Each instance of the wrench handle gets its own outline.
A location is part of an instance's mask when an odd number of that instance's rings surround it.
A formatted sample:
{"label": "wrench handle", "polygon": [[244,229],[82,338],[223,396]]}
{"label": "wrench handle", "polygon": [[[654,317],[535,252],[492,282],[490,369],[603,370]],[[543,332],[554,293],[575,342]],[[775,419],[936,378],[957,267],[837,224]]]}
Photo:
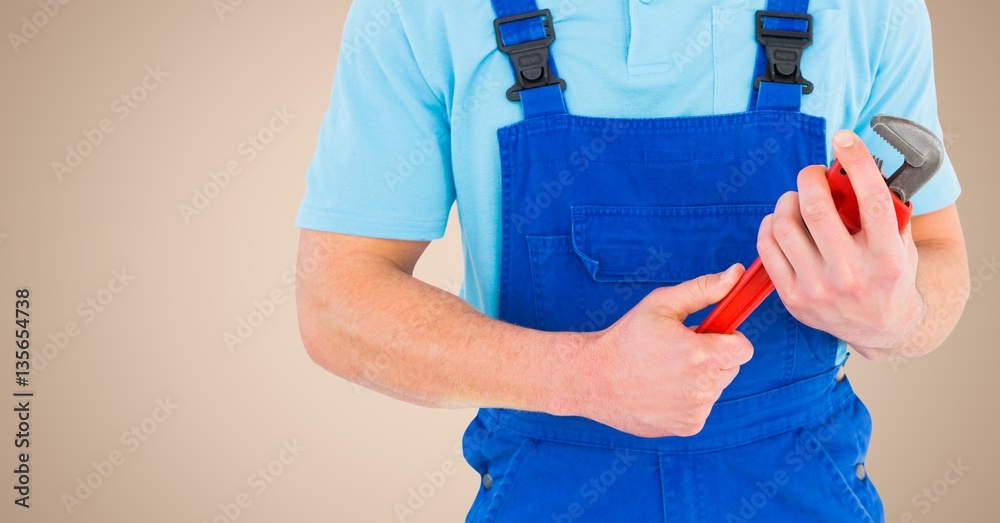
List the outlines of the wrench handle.
{"label": "wrench handle", "polygon": [[[696,330],[699,333],[709,333],[732,334],[767,297],[774,290],[774,286],[759,257],[747,270],[743,276],[726,297],[721,300]],[[827,173],[827,177],[835,205],[841,218],[848,230],[852,235],[862,231],[858,199],[849,180],[838,159]],[[912,205],[901,201],[899,197],[890,190],[901,234],[910,221],[912,214]]]}
{"label": "wrench handle", "polygon": [[774,289],[774,284],[765,269],[759,257],[746,271],[734,288],[716,306],[701,324],[696,329],[696,333],[709,333],[732,334],[736,329],[767,297]]}

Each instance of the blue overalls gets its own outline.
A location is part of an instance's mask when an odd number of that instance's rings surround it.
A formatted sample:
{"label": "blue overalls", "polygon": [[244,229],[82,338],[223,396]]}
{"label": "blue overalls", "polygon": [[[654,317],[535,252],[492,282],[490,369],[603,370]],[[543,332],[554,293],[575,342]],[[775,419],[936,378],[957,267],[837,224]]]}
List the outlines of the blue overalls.
{"label": "blue overalls", "polygon": [[[522,103],[525,120],[498,131],[502,165],[502,249],[499,314],[502,320],[528,328],[550,331],[597,331],[608,327],[654,289],[724,270],[736,261],[748,265],[755,258],[758,226],[784,192],[795,189],[797,173],[806,165],[827,164],[825,119],[801,113],[804,80],[783,61],[797,49],[761,46],[752,99],[746,113],[699,117],[655,119],[605,119],[570,115],[548,45],[555,35],[550,13],[539,11],[535,0],[494,0],[501,50],[511,55],[518,83],[507,96]],[[868,411],[853,392],[836,361],[838,340],[796,321],[773,294],[741,328],[755,346],[755,354],[714,407],[703,431],[694,437],[638,438],[587,419],[501,409],[481,409],[462,440],[466,459],[484,478],[468,522],[747,522],[884,521],[881,500],[863,468],[872,426]],[[800,33],[806,30],[808,1],[770,0],[767,10],[782,12],[758,18],[762,28]],[[761,172],[743,184],[735,174],[752,168]],[[693,326],[705,318],[704,310],[687,320]]]}

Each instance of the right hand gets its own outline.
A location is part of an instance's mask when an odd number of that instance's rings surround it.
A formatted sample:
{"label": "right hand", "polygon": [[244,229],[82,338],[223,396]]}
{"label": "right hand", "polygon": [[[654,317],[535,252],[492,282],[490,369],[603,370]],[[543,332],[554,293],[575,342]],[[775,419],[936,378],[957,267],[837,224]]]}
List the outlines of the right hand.
{"label": "right hand", "polygon": [[588,339],[589,377],[580,409],[583,416],[639,437],[692,436],[701,431],[714,405],[724,390],[737,376],[740,366],[748,362],[753,354],[752,344],[741,334],[697,334],[682,323],[687,316],[719,301],[734,287],[744,271],[738,264],[725,273],[708,275],[670,287],[656,289],[614,325]]}

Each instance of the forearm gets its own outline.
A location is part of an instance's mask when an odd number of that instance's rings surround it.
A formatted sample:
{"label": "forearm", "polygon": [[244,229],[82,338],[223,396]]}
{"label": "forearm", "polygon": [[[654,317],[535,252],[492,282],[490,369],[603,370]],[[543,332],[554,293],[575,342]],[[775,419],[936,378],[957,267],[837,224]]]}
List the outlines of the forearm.
{"label": "forearm", "polygon": [[584,367],[582,349],[585,336],[567,333],[549,333],[521,328],[486,317],[457,297],[418,280],[394,264],[377,256],[363,256],[339,263],[325,274],[322,285],[300,286],[298,295],[301,332],[310,355],[319,365],[348,380],[411,403],[442,407],[498,407],[559,413],[570,410],[564,405],[577,381],[575,374]]}
{"label": "forearm", "polygon": [[[969,296],[969,275],[966,251],[963,242],[938,242],[928,241],[918,244],[919,260],[913,302],[909,316],[910,324],[901,327],[903,334],[895,346],[880,348],[853,347],[869,359],[882,360],[901,358],[914,358],[928,354],[940,346],[957,325]],[[894,304],[885,304],[888,308]]]}

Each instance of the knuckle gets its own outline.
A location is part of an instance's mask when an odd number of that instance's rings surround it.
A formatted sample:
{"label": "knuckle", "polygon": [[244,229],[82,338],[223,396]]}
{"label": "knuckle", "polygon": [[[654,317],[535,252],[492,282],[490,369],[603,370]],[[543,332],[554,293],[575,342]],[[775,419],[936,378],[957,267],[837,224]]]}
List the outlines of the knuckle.
{"label": "knuckle", "polygon": [[687,399],[690,404],[696,406],[704,405],[707,402],[712,401],[713,393],[711,385],[711,380],[706,373],[702,373],[687,387]]}
{"label": "knuckle", "polygon": [[717,353],[718,355],[716,363],[722,368],[729,368],[738,365],[747,360],[752,355],[753,349],[749,341],[742,334],[738,337],[734,335],[721,344]]}
{"label": "knuckle", "polygon": [[680,437],[691,437],[697,435],[700,431],[700,429],[691,424],[682,424],[676,431],[676,435]]}
{"label": "knuckle", "polygon": [[775,237],[779,239],[789,236],[793,231],[795,227],[794,221],[788,215],[778,215],[774,218],[772,230]]}
{"label": "knuckle", "polygon": [[670,292],[669,287],[657,287],[646,296],[652,301],[657,301],[661,300],[666,299]]}
{"label": "knuckle", "polygon": [[794,310],[802,309],[803,301],[802,292],[797,289],[790,289],[785,292],[785,294],[781,296],[781,300],[787,309]]}
{"label": "knuckle", "polygon": [[809,222],[816,223],[822,222],[832,215],[830,208],[825,202],[809,202],[802,207],[802,218]]}
{"label": "knuckle", "polygon": [[828,167],[820,165],[810,165],[799,172],[797,179],[797,184],[799,187],[816,183],[825,177]]}
{"label": "knuckle", "polygon": [[808,283],[806,286],[805,298],[809,301],[813,301],[827,297],[832,293],[832,287],[828,282],[823,279],[816,279],[813,281]]}
{"label": "knuckle", "polygon": [[906,267],[902,260],[892,259],[880,266],[882,277],[888,281],[895,281],[902,277],[906,274]]}
{"label": "knuckle", "polygon": [[709,294],[710,291],[709,276],[705,275],[707,276],[702,276],[696,279],[694,287],[692,288],[692,292],[696,292],[698,293],[697,297],[703,296]]}
{"label": "knuckle", "polygon": [[859,155],[846,162],[845,167],[848,171],[861,172],[872,169],[875,165],[873,158],[867,155]]}
{"label": "knuckle", "polygon": [[793,206],[797,201],[799,196],[796,191],[787,191],[779,198],[778,203],[778,207],[789,207]]}
{"label": "knuckle", "polygon": [[845,293],[851,295],[858,295],[864,293],[867,287],[858,279],[853,271],[849,272],[839,279],[838,284],[839,288]]}
{"label": "knuckle", "polygon": [[688,355],[688,362],[692,368],[692,372],[700,372],[702,365],[710,358],[707,352],[701,349],[694,349]]}
{"label": "knuckle", "polygon": [[694,399],[693,402],[696,407],[701,407],[712,404],[714,399],[714,392],[710,390],[700,390],[697,395]]}
{"label": "knuckle", "polygon": [[745,359],[751,359],[754,353],[754,346],[747,337],[741,334],[737,339],[737,343],[733,347],[733,352],[738,356]]}
{"label": "knuckle", "polygon": [[756,246],[758,253],[764,253],[773,247],[773,242],[769,236],[765,233],[762,233],[758,238]]}
{"label": "knuckle", "polygon": [[872,218],[884,218],[893,211],[888,194],[887,193],[877,192],[877,193],[865,196],[862,201],[861,210]]}
{"label": "knuckle", "polygon": [[701,432],[704,428],[705,424],[704,420],[685,424],[684,431],[683,435],[688,437],[695,436]]}

